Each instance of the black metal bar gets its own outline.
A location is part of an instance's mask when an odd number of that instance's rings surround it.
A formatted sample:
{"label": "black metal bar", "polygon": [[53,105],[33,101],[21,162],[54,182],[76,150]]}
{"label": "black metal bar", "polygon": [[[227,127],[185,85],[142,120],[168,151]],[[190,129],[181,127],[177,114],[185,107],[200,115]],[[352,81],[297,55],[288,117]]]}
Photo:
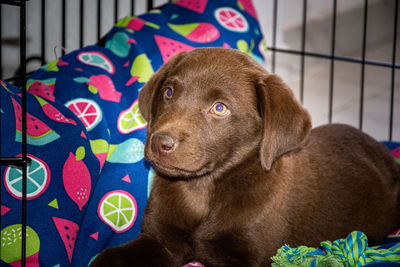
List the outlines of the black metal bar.
{"label": "black metal bar", "polygon": [[24,158],[25,157],[1,157],[0,160],[0,165],[4,165],[5,166],[9,165],[16,166],[24,166],[28,165],[31,161],[32,160],[28,157]]}
{"label": "black metal bar", "polygon": [[97,31],[97,41],[99,41],[101,37],[101,0],[98,0],[97,3],[97,28],[98,26]]}
{"label": "black metal bar", "polygon": [[84,16],[84,4],[83,0],[80,0],[80,23],[79,36],[80,48],[82,48],[84,44],[83,40],[84,36],[84,26],[83,28],[84,22],[83,24]]}
{"label": "black metal bar", "polygon": [[[394,64],[386,62],[381,61],[369,60],[366,59],[365,62],[366,65],[370,65],[375,66],[392,68],[394,66],[395,69],[400,69],[400,64]],[[286,49],[276,48],[272,47],[267,47],[267,49],[273,52],[285,53],[289,54],[302,55],[302,51]],[[336,60],[347,62],[358,63],[362,63],[362,60],[357,58],[338,56],[334,55],[333,59]],[[332,59],[332,57],[331,55],[318,53],[310,52],[305,51],[303,55],[308,56],[319,58],[328,59]]]}
{"label": "black metal bar", "polygon": [[[22,2],[20,9],[20,55],[22,82],[22,123],[22,155],[23,159],[27,159],[27,134],[26,97],[26,57],[26,9],[25,2]],[[27,220],[26,216],[27,212],[27,165],[22,167],[22,226],[21,233],[22,237],[21,248],[21,266],[24,267],[26,266],[26,232]]]}
{"label": "black metal bar", "polygon": [[[16,75],[18,76],[9,77],[11,78],[2,79],[3,81],[8,83],[13,82],[15,83],[16,81],[21,80],[22,75]],[[32,71],[25,74],[25,79],[31,75],[34,71]]]}
{"label": "black metal bar", "polygon": [[119,1],[117,0],[115,0],[114,3],[114,22],[117,22],[118,18],[118,12],[119,4],[118,6]]}
{"label": "black metal bar", "polygon": [[360,100],[359,121],[359,129],[362,130],[363,126],[363,120],[364,100],[364,94],[365,70],[366,46],[367,36],[367,32],[368,12],[368,0],[364,0],[364,14],[363,29],[363,33],[362,54],[361,70],[360,91]]}
{"label": "black metal bar", "polygon": [[62,56],[66,55],[65,54],[66,44],[66,1],[64,0],[62,0],[62,49]]}
{"label": "black metal bar", "polygon": [[304,56],[306,41],[306,36],[307,16],[307,6],[308,2],[307,0],[303,0],[303,9],[302,28],[302,33],[301,56],[300,75],[300,100],[302,104],[304,101],[304,82],[305,64],[305,54]]}
{"label": "black metal bar", "polygon": [[332,28],[332,33],[331,54],[330,71],[329,92],[329,111],[328,120],[330,124],[332,122],[333,112],[333,100],[334,80],[334,67],[335,61],[334,57],[335,55],[336,35],[336,26],[337,6],[337,0],[333,0],[333,7]]}
{"label": "black metal bar", "polygon": [[17,6],[21,6],[23,2],[24,3],[28,1],[30,0],[1,0],[0,2],[1,4],[5,4]]}
{"label": "black metal bar", "polygon": [[41,0],[41,64],[43,65],[45,64],[45,60],[46,42],[45,38],[46,36],[46,32],[45,28],[46,22],[46,0]]}
{"label": "black metal bar", "polygon": [[[277,15],[278,1],[276,0],[274,0],[273,9],[273,29],[272,44],[273,48],[276,48],[277,22]],[[271,50],[272,52],[272,56],[271,65],[272,63],[271,69],[272,73],[275,73],[276,61],[276,50]]]}
{"label": "black metal bar", "polygon": [[154,5],[153,0],[147,0],[147,11],[148,11],[152,9]]}
{"label": "black metal bar", "polygon": [[395,1],[394,20],[393,41],[392,59],[391,80],[391,95],[390,102],[391,100],[390,107],[389,130],[389,141],[392,141],[393,135],[393,127],[394,107],[394,98],[395,78],[395,67],[397,44],[397,32],[398,12],[398,7],[399,5],[397,0]]}

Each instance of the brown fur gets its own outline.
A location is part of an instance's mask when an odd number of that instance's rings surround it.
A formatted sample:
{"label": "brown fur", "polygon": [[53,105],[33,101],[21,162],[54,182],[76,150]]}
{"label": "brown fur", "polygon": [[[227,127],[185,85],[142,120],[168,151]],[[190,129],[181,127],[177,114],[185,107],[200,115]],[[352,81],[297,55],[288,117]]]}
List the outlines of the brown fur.
{"label": "brown fur", "polygon": [[[399,191],[400,187],[400,170],[385,147],[357,129],[343,125],[329,125],[310,130],[311,122],[308,114],[295,99],[290,89],[278,76],[268,73],[247,55],[230,49],[214,48],[203,48],[175,56],[156,73],[141,91],[139,99],[140,110],[148,123],[148,137],[144,154],[156,167],[153,188],[146,208],[141,235],[135,240],[122,246],[106,250],[97,257],[92,266],[180,266],[191,260],[197,260],[208,266],[268,266],[277,249],[284,244],[318,246],[321,241],[342,238],[354,230],[364,231],[371,241],[379,242],[391,231],[400,225]],[[229,114],[221,119],[210,111],[215,102],[223,102],[229,109]],[[164,91],[173,88],[172,99],[165,98]]]}

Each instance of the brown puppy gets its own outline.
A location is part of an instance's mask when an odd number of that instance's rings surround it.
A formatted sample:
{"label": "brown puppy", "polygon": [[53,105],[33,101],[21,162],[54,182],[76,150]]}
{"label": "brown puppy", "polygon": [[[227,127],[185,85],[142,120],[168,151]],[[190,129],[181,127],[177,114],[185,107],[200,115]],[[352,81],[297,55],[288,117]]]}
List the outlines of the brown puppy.
{"label": "brown puppy", "polygon": [[230,49],[214,48],[203,48],[175,56],[156,73],[141,91],[139,99],[140,110],[148,123],[148,136],[144,156],[154,164],[156,171],[153,187],[146,210],[141,235],[135,240],[125,245],[107,250],[100,254],[91,266],[144,266],[153,267],[180,266],[191,260],[197,260],[208,266],[269,266],[271,258],[282,244],[319,246],[319,242],[343,237],[355,230],[363,231],[372,241],[380,241],[400,224],[400,170],[385,147],[354,128],[342,125],[329,125],[311,130],[310,116],[294,98],[290,89],[278,76],[268,73],[247,55]]}

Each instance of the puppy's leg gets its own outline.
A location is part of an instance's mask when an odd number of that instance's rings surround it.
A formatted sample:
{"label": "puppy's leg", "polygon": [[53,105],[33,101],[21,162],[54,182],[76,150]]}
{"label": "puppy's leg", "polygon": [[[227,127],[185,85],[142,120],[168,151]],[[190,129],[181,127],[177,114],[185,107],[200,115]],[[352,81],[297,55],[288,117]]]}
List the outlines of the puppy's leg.
{"label": "puppy's leg", "polygon": [[216,234],[213,239],[206,240],[202,240],[197,243],[196,258],[200,262],[206,266],[221,267],[246,267],[265,266],[269,266],[268,258],[265,256],[265,252],[260,252],[256,245],[255,245],[241,234],[237,232],[232,233]]}
{"label": "puppy's leg", "polygon": [[122,246],[110,248],[100,253],[89,267],[104,267],[109,266],[118,267],[127,266],[150,267],[162,267],[177,266],[174,261],[168,250],[161,244],[157,241],[151,238],[141,235],[136,239]]}

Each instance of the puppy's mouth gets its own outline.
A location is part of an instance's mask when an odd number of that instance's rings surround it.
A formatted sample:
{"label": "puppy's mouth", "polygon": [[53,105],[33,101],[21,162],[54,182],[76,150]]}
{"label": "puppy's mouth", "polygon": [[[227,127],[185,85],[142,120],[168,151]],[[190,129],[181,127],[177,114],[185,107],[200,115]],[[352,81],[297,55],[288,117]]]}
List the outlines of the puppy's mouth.
{"label": "puppy's mouth", "polygon": [[196,178],[204,176],[212,172],[213,166],[212,168],[212,163],[206,163],[199,165],[200,167],[193,169],[183,168],[171,165],[167,163],[159,161],[160,160],[154,159],[149,160],[151,161],[157,172],[165,176],[173,178]]}

